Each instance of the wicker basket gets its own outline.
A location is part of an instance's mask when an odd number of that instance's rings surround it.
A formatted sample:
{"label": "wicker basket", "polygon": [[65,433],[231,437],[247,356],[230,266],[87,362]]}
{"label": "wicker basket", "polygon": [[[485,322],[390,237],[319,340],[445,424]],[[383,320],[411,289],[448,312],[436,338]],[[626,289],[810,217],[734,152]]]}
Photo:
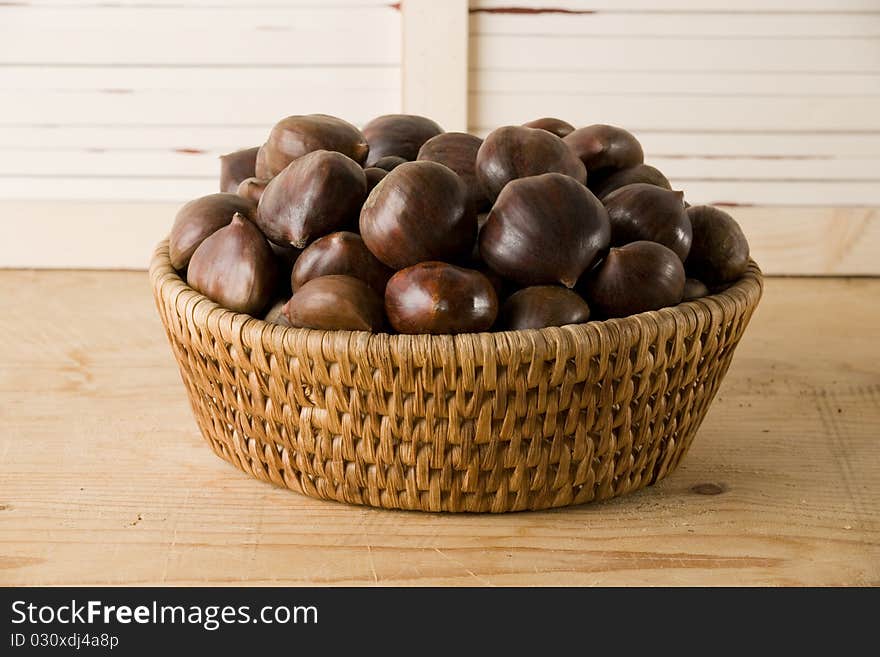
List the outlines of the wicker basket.
{"label": "wicker basket", "polygon": [[730,363],[735,348],[762,293],[761,273],[753,262],[745,277],[722,293],[674,307],[620,319],[557,328],[450,336],[410,336],[284,328],[224,309],[187,286],[170,265],[166,240],[156,250],[149,270],[156,302],[203,436],[218,455],[255,477],[315,497],[395,509],[467,512],[502,512],[564,506],[614,497],[655,483],[674,469],[687,450]]}

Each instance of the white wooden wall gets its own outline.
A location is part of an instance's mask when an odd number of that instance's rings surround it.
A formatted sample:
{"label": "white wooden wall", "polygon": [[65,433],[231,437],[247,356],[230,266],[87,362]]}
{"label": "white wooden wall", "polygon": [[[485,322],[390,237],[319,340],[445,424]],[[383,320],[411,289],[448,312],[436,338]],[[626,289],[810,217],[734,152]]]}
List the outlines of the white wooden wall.
{"label": "white wooden wall", "polygon": [[802,274],[880,274],[880,0],[470,0],[433,0],[404,0],[402,9],[380,0],[161,0],[104,3],[94,0],[37,0],[0,5],[0,218],[17,229],[0,242],[0,266],[140,267],[182,200],[216,190],[219,153],[261,143],[274,120],[292,113],[327,112],[361,124],[383,112],[412,111],[434,115],[449,129],[468,128],[481,136],[493,127],[553,114],[578,125],[605,121],[633,129],[644,144],[648,162],[662,169],[691,202],[727,202],[748,233],[756,257],[768,272]]}

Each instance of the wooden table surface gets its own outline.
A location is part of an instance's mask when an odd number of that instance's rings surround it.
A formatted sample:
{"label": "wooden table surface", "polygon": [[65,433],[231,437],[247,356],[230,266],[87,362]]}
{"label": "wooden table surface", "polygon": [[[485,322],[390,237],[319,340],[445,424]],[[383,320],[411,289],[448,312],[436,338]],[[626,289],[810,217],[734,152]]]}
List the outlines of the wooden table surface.
{"label": "wooden table surface", "polygon": [[251,479],[213,455],[197,432],[143,272],[0,271],[0,584],[209,584],[488,585],[702,585],[880,584],[880,279],[769,279],[762,302],[692,448],[679,469],[659,485],[618,500],[562,510],[495,516],[434,515],[376,510],[313,500]]}

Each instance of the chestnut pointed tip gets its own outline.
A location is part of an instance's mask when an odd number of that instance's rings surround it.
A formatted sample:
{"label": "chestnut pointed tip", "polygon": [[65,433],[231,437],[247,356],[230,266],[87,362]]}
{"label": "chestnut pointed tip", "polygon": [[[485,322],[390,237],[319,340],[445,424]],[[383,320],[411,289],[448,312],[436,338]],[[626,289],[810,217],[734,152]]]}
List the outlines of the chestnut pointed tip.
{"label": "chestnut pointed tip", "polygon": [[573,289],[577,283],[578,277],[570,278],[572,277],[562,277],[559,282],[564,286],[569,289]]}

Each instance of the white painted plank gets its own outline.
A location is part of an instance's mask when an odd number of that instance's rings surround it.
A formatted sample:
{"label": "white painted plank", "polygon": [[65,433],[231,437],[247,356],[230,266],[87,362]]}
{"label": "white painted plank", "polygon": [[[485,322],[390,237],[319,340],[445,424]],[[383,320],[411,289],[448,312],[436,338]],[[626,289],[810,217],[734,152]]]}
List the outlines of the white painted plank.
{"label": "white painted plank", "polygon": [[219,176],[219,151],[204,151],[192,152],[188,149],[162,150],[107,150],[101,151],[0,149],[0,176],[90,176],[189,177],[200,177]]}
{"label": "white painted plank", "polygon": [[402,6],[402,37],[403,45],[402,68],[402,108],[407,113],[430,116],[448,131],[465,131],[468,124],[467,110],[468,76],[468,0],[446,0],[441,3],[430,0],[406,0]]}
{"label": "white painted plank", "polygon": [[694,13],[684,16],[679,13],[635,12],[620,13],[602,12],[587,14],[547,13],[543,14],[487,13],[471,13],[470,30],[472,36],[497,35],[540,35],[557,36],[588,35],[594,38],[605,38],[621,36],[710,36],[723,38],[754,37],[776,38],[797,36],[816,37],[875,37],[880,35],[880,14],[824,13],[726,13],[721,21],[714,13]]}
{"label": "white painted plank", "polygon": [[734,4],[727,0],[666,0],[660,4],[655,0],[547,0],[543,2],[532,0],[470,0],[471,11],[482,9],[501,9],[520,8],[533,9],[550,8],[574,11],[610,11],[621,12],[640,11],[677,12],[719,12],[726,13],[740,11],[777,12],[792,12],[807,11],[836,13],[845,11],[878,12],[876,0],[740,0]]}
{"label": "white painted plank", "polygon": [[636,135],[650,157],[690,155],[713,157],[745,156],[750,157],[770,156],[775,157],[831,156],[853,159],[862,158],[875,159],[880,156],[880,133],[762,133],[704,132],[686,133],[637,131]]}
{"label": "white painted plank", "polygon": [[735,130],[820,131],[828,130],[869,131],[880,130],[880,96],[859,98],[840,96],[804,98],[762,96],[736,97],[713,97],[676,95],[639,97],[609,95],[593,97],[588,95],[545,95],[525,91],[511,94],[471,94],[470,124],[478,129],[508,124],[519,124],[537,116],[558,115],[579,124],[594,123],[613,123],[634,130],[658,129],[684,131],[703,130]]}
{"label": "white painted plank", "polygon": [[23,6],[0,7],[0,19],[4,26],[4,36],[0,43],[0,61],[6,64],[62,64],[237,65],[248,64],[281,65],[375,64],[397,65],[400,60],[399,13],[390,7],[280,10],[222,9],[105,8],[38,8]]}
{"label": "white painted plank", "polygon": [[552,71],[490,70],[477,68],[470,72],[471,92],[484,93],[513,93],[526,91],[543,94],[564,95],[583,94],[591,97],[612,94],[636,96],[654,94],[723,95],[763,95],[803,97],[840,95],[861,96],[880,96],[880,73],[790,73],[782,75],[777,73],[744,73],[725,71],[709,72],[645,72],[640,70],[626,71]]}
{"label": "white painted plank", "polygon": [[206,8],[213,9],[226,7],[251,8],[322,8],[377,7],[389,4],[381,0],[111,0],[43,0],[27,0],[26,4],[38,7],[100,7],[105,8],[154,6],[158,7],[181,8]]}
{"label": "white painted plank", "polygon": [[750,252],[766,274],[801,275],[880,275],[880,260],[876,257],[880,250],[880,208],[860,207],[851,208],[829,207],[740,207],[727,209],[740,224],[750,243]]}
{"label": "white painted plank", "polygon": [[[0,242],[0,267],[73,268],[117,268],[146,269],[155,244],[167,234],[180,203],[154,202],[96,203],[63,201],[0,201],[0,216],[16,218],[16,232]],[[766,274],[807,275],[880,275],[880,263],[876,256],[880,249],[880,207],[762,207],[726,208],[741,225],[750,242],[751,252]]]}
{"label": "white painted plank", "polygon": [[5,125],[0,124],[0,148],[43,150],[82,150],[95,149],[164,150],[189,149],[225,152],[258,145],[264,141],[270,126],[262,125],[247,126],[161,125],[146,126],[142,125]]}
{"label": "white painted plank", "polygon": [[477,36],[471,42],[471,67],[485,69],[524,70],[565,70],[712,71],[839,72],[880,72],[880,40],[873,38],[821,39],[798,38],[762,39],[747,38],[722,40],[696,35],[692,38],[664,38],[648,37],[604,39],[582,38],[562,38],[547,36]]}
{"label": "white painted plank", "polygon": [[15,216],[17,229],[12,239],[0,240],[0,267],[142,269],[147,268],[155,245],[167,235],[180,204],[155,202],[145,203],[112,203],[24,201],[0,201],[0,209],[6,217]]}
{"label": "white painted plank", "polygon": [[851,181],[874,181],[880,188],[880,157],[869,159],[849,159],[821,156],[802,159],[780,158],[715,158],[683,157],[671,158],[648,156],[647,161],[673,179],[781,181],[790,180],[811,180],[823,182],[832,180]]}
{"label": "white painted plank", "polygon": [[[86,91],[0,91],[0,104],[3,108],[0,122],[14,124],[125,124],[146,125],[185,124],[220,125],[238,124],[263,126],[266,133],[278,119],[291,114],[324,113],[337,115],[357,124],[363,124],[374,116],[396,110],[399,106],[398,95],[385,89],[348,91],[336,89],[314,89],[308,93],[286,87],[241,92],[235,89],[217,90],[194,87],[186,90]],[[229,75],[232,85],[236,77],[236,70],[230,70]]]}
{"label": "white painted plank", "polygon": [[254,90],[262,91],[289,88],[305,94],[322,91],[338,90],[345,93],[366,90],[385,90],[398,94],[400,87],[400,72],[398,66],[277,67],[243,66],[210,68],[177,66],[171,67],[137,66],[116,67],[86,66],[38,66],[0,66],[0,90],[18,91],[149,90],[185,91],[196,87],[206,90],[237,90],[244,94]]}
{"label": "white painted plank", "polygon": [[137,177],[54,177],[0,176],[0,199],[28,201],[68,200],[75,201],[169,201],[178,203],[216,191],[217,181],[215,177],[208,178],[158,177],[153,178]]}
{"label": "white painted plank", "polygon": [[865,182],[815,181],[709,181],[678,179],[674,177],[670,180],[674,188],[684,190],[686,199],[692,204],[705,203],[727,203],[761,205],[845,206],[880,205],[880,184],[874,181]]}

